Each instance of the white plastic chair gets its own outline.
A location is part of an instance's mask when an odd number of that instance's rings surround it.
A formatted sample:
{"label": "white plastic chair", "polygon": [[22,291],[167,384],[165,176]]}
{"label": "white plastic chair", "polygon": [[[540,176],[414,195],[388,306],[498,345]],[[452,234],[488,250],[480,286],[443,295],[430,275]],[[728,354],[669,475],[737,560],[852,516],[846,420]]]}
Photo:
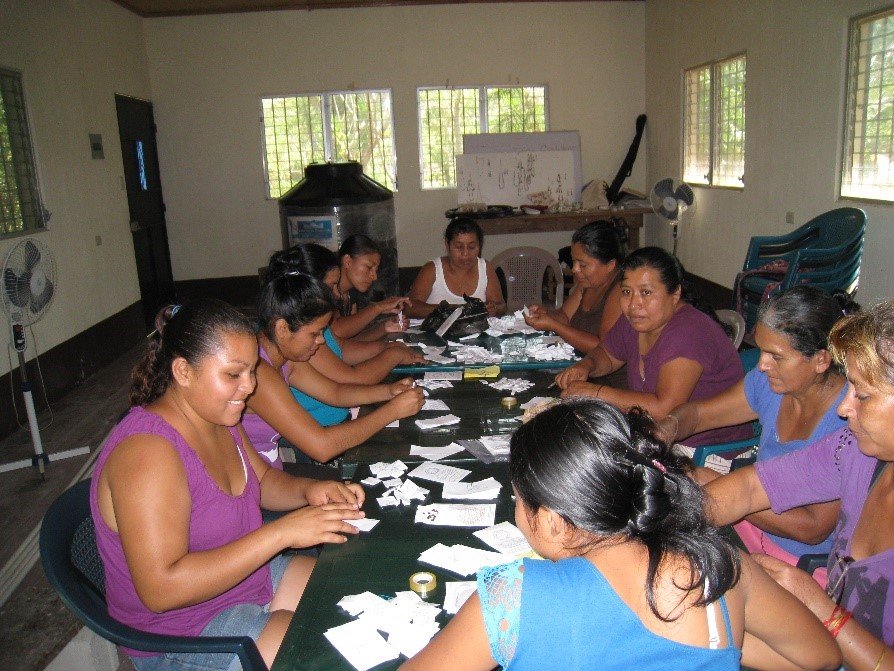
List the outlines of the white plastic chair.
{"label": "white plastic chair", "polygon": [[523,246],[510,248],[495,255],[492,261],[495,271],[502,271],[506,286],[506,296],[507,310],[511,313],[529,304],[543,302],[543,292],[546,269],[551,268],[556,283],[555,294],[555,308],[561,307],[564,293],[564,283],[562,270],[557,258],[548,251],[535,247]]}
{"label": "white plastic chair", "polygon": [[722,323],[728,325],[731,330],[730,337],[736,349],[738,349],[742,342],[745,334],[745,320],[738,312],[728,309],[720,309],[715,311],[718,318]]}

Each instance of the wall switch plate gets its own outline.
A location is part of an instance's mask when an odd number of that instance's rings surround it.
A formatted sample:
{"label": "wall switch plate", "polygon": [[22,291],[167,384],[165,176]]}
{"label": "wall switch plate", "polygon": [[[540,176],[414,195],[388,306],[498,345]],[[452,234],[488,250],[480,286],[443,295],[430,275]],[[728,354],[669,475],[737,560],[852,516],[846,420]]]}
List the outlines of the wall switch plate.
{"label": "wall switch plate", "polygon": [[788,224],[794,224],[794,212],[790,211],[788,211],[785,215],[785,222]]}
{"label": "wall switch plate", "polygon": [[95,134],[91,133],[89,136],[92,158],[95,159],[104,159],[103,143],[101,134]]}

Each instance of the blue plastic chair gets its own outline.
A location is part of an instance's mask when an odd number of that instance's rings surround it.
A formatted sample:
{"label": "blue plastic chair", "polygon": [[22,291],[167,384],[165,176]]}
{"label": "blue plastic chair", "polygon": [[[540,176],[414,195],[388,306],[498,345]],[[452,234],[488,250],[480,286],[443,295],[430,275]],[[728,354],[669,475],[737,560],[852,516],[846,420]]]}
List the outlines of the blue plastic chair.
{"label": "blue plastic chair", "polygon": [[[753,433],[752,437],[740,440],[697,447],[693,456],[693,463],[697,466],[704,466],[706,458],[711,454],[740,453],[759,445],[762,428],[758,420],[751,423]],[[740,352],[739,354],[746,374],[757,365],[760,355],[760,350],[756,348],[750,348]]]}
{"label": "blue plastic chair", "polygon": [[104,569],[95,543],[95,531],[89,505],[89,481],[81,481],[59,496],[44,516],[40,532],[39,543],[41,559],[47,578],[65,604],[80,621],[95,633],[113,643],[137,650],[160,653],[168,652],[185,653],[230,653],[238,657],[245,671],[268,671],[252,637],[186,637],[163,635],[141,631],[122,624],[109,615],[105,599]]}
{"label": "blue plastic chair", "polygon": [[[765,294],[774,295],[799,284],[809,284],[830,292],[841,289],[853,295],[858,288],[867,218],[865,212],[859,209],[847,207],[832,210],[816,217],[797,229],[785,235],[752,237],[741,274],[735,280],[734,295],[739,302],[738,309],[745,320],[748,333],[754,328],[760,303]],[[775,263],[778,269],[761,272],[760,268]],[[768,292],[768,286],[772,283],[778,284]]]}

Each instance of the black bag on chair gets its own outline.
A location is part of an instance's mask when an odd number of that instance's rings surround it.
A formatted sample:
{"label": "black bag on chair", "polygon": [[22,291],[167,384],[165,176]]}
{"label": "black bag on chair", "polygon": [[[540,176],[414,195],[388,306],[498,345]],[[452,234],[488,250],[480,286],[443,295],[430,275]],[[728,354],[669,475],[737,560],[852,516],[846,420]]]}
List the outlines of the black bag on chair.
{"label": "black bag on chair", "polygon": [[460,306],[462,311],[457,319],[453,322],[444,335],[445,338],[454,339],[483,332],[489,327],[487,310],[484,302],[477,298],[463,295],[465,303],[461,306],[449,304],[445,299],[437,307],[420,325],[421,331],[436,332],[453,313]]}

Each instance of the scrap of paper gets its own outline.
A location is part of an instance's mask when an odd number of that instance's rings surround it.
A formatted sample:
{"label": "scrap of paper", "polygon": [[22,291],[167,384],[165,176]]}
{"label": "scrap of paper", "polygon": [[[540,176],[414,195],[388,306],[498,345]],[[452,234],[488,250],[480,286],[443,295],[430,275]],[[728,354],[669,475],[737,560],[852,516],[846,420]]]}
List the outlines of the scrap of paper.
{"label": "scrap of paper", "polygon": [[460,445],[453,442],[445,446],[439,446],[433,447],[410,445],[410,456],[421,456],[422,458],[434,461],[448,457],[465,449]]}
{"label": "scrap of paper", "polygon": [[454,381],[463,379],[463,371],[431,371],[424,373],[423,379],[426,381]]}
{"label": "scrap of paper", "polygon": [[495,456],[509,455],[511,434],[496,434],[498,435],[484,436],[478,439],[488,452]]}
{"label": "scrap of paper", "polygon": [[564,341],[554,344],[529,344],[526,348],[525,352],[528,357],[541,361],[545,361],[568,360],[576,358],[573,347]]}
{"label": "scrap of paper", "polygon": [[495,566],[513,561],[516,557],[460,544],[449,546],[439,543],[420,554],[419,561],[432,566],[450,571],[458,575],[467,576],[475,574],[482,566]]}
{"label": "scrap of paper", "polygon": [[493,352],[483,346],[463,345],[454,349],[453,354],[457,361],[469,365],[475,365],[498,364],[503,361],[502,353],[497,352]]}
{"label": "scrap of paper", "polygon": [[427,391],[432,391],[436,389],[451,388],[454,386],[450,380],[436,380],[422,379],[415,381],[416,386],[420,387]]}
{"label": "scrap of paper", "polygon": [[359,481],[363,484],[369,486],[375,486],[383,482],[378,478],[370,476]]}
{"label": "scrap of paper", "polygon": [[449,364],[454,363],[454,359],[450,357],[437,354],[426,354],[425,359],[434,363],[439,364]]}
{"label": "scrap of paper", "polygon": [[475,482],[470,483],[458,482],[450,482],[444,483],[443,488],[442,498],[447,499],[474,499],[478,500],[487,499],[496,499],[501,489],[501,485],[498,481],[491,477]]}
{"label": "scrap of paper", "polygon": [[399,652],[394,648],[368,623],[357,621],[353,621],[330,629],[323,634],[346,660],[359,671],[366,671],[382,663],[398,658]]}
{"label": "scrap of paper", "polygon": [[477,589],[477,581],[449,581],[445,583],[445,589],[444,610],[449,614],[456,614],[460,608],[465,602]]}
{"label": "scrap of paper", "polygon": [[520,405],[520,408],[524,410],[531,408],[546,402],[554,401],[555,399],[551,397],[536,396],[528,401]]}
{"label": "scrap of paper", "polygon": [[535,383],[522,378],[503,378],[494,382],[483,382],[494,389],[501,391],[508,392],[513,395],[523,392],[535,385]]}
{"label": "scrap of paper", "polygon": [[472,533],[485,543],[499,552],[505,554],[518,556],[530,552],[532,548],[520,530],[510,522],[505,521],[498,524]]}
{"label": "scrap of paper", "polygon": [[387,424],[385,428],[398,428],[399,426],[399,420],[394,420],[394,421],[388,424]]}
{"label": "scrap of paper", "polygon": [[379,519],[370,518],[366,518],[343,520],[355,527],[362,532],[369,532],[379,523]]}
{"label": "scrap of paper", "polygon": [[438,503],[425,506],[421,505],[417,507],[414,522],[439,526],[476,527],[492,526],[494,522],[496,509],[496,504],[458,504]]}
{"label": "scrap of paper", "polygon": [[427,411],[449,411],[449,407],[447,405],[443,400],[433,399],[426,399],[423,406],[420,410]]}
{"label": "scrap of paper", "polygon": [[426,419],[421,419],[414,421],[421,430],[428,430],[445,426],[456,424],[460,422],[460,418],[452,414]]}
{"label": "scrap of paper", "polygon": [[453,482],[458,482],[471,473],[470,470],[433,462],[426,462],[421,464],[407,474],[406,476],[440,483]]}
{"label": "scrap of paper", "polygon": [[397,500],[398,504],[405,505],[409,504],[414,500],[424,500],[430,491],[421,487],[409,479],[400,483],[385,492],[385,496],[392,496]]}
{"label": "scrap of paper", "polygon": [[407,465],[399,460],[392,462],[375,462],[369,466],[370,472],[376,477],[381,479],[399,477],[407,470]]}

